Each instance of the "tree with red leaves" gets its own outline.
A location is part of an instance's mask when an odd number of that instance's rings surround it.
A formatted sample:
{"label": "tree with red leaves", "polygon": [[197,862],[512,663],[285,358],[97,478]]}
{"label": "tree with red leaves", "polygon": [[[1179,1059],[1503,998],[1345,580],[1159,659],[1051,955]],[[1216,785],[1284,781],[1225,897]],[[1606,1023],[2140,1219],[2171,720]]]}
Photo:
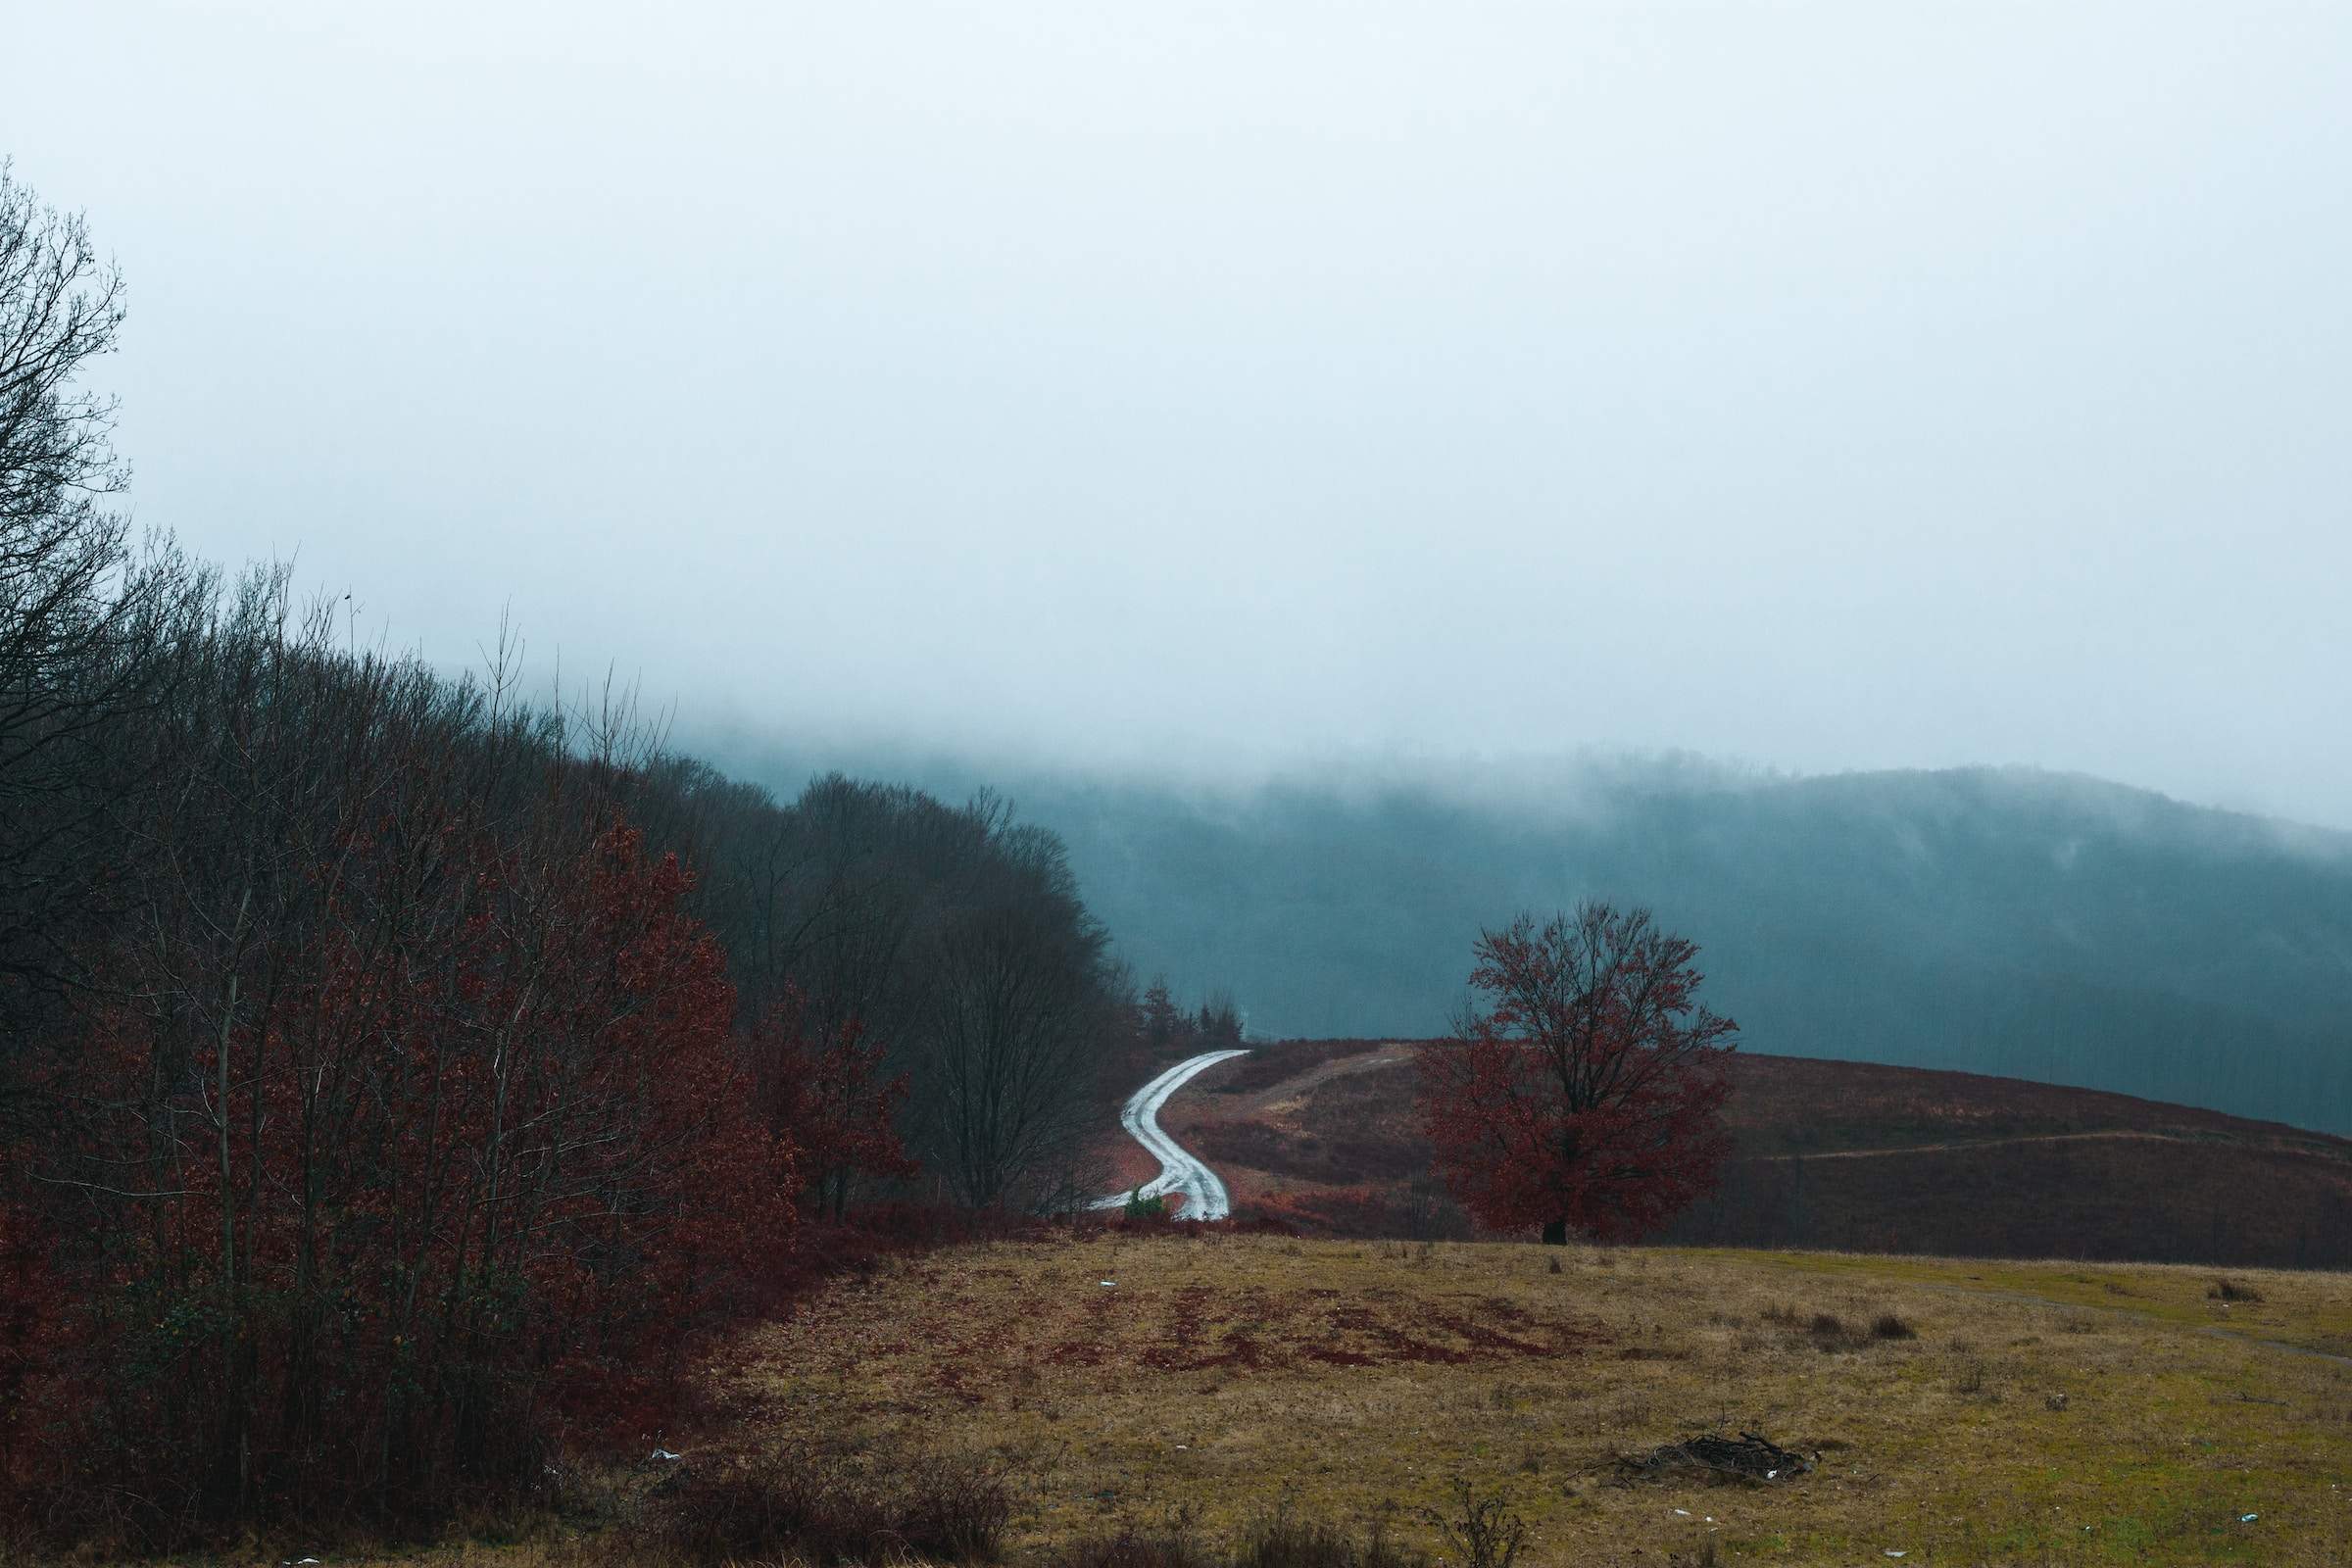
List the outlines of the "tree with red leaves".
{"label": "tree with red leaves", "polygon": [[[147,942],[121,955],[121,996],[59,1059],[47,1092],[62,1113],[41,1143],[0,1151],[53,1196],[48,1257],[14,1257],[19,1216],[0,1214],[0,1342],[28,1364],[0,1378],[41,1396],[0,1414],[0,1433],[24,1440],[18,1501],[54,1514],[94,1496],[136,1498],[116,1527],[147,1546],[178,1545],[253,1518],[319,1517],[348,1504],[388,1522],[437,1517],[463,1500],[534,1480],[558,1441],[641,1445],[675,1409],[698,1337],[752,1306],[794,1232],[794,1152],[754,1113],[732,1033],[735,1000],[718,944],[682,909],[692,875],[605,809],[584,768],[559,764],[505,816],[445,788],[396,800],[388,785],[432,775],[430,754],[398,746],[381,768],[352,768],[353,806],[273,817],[286,865],[227,882],[225,921],[177,917],[158,899]],[[74,1283],[71,1315],[39,1310],[49,1262]],[[307,799],[334,801],[329,773]]]}
{"label": "tree with red leaves", "polygon": [[794,1150],[800,1192],[812,1217],[839,1224],[846,1219],[852,1188],[858,1177],[899,1178],[914,1175],[920,1167],[906,1153],[894,1123],[910,1087],[907,1073],[884,1078],[884,1052],[856,1017],[827,1032],[816,1029],[803,992],[788,986],[785,997],[747,1045],[754,1098],[772,1131]]}
{"label": "tree with red leaves", "polygon": [[1712,1187],[1731,1144],[1718,1114],[1728,1089],[1725,1059],[1736,1047],[1736,1024],[1699,1004],[1695,944],[1658,928],[1648,911],[1589,902],[1543,924],[1528,914],[1479,939],[1471,984],[1486,1000],[1465,1018],[1460,1038],[1427,1049],[1420,1057],[1419,1112],[1440,1172],[1456,1198],[1490,1230],[1541,1227],[1544,1243],[1563,1244],[1572,1231],[1599,1240],[1631,1239],[1654,1229]]}

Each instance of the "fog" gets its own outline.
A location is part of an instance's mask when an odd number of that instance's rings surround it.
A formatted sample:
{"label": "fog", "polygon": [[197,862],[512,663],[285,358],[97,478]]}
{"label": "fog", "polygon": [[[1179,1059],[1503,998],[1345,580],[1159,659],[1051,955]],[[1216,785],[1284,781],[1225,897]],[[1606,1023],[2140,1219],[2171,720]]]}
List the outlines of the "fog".
{"label": "fog", "polygon": [[302,581],[355,597],[355,632],[466,665],[510,613],[539,668],[634,679],[683,734],[1233,778],[1341,758],[1689,752],[1789,771],[2014,762],[2100,775],[2200,801],[2352,828],[2352,12],[2338,7],[1175,6],[15,5],[11,7],[0,136],[21,179],[88,219],[131,285],[124,352],[110,364],[138,515],[216,559],[298,555]]}

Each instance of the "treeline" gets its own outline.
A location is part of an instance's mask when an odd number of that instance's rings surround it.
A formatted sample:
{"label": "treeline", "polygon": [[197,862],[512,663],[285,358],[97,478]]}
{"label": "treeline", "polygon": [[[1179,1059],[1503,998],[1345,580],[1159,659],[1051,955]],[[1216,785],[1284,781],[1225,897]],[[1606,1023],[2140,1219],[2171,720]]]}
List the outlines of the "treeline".
{"label": "treeline", "polygon": [[1240,1047],[1246,1029],[1242,1013],[1230,991],[1211,989],[1196,1010],[1179,1006],[1165,977],[1160,975],[1144,992],[1136,1005],[1137,1032],[1144,1043],[1157,1051],[1184,1053]]}
{"label": "treeline", "polygon": [[565,1444],[650,1441],[673,1412],[697,1336],[770,1298],[789,1277],[795,1237],[876,1194],[1042,1212],[1092,1191],[1080,1153],[1102,1063],[1142,1039],[1143,1016],[1054,839],[988,796],[953,808],[919,792],[825,777],[789,804],[660,748],[613,700],[572,708],[520,701],[511,660],[464,680],[354,643],[334,602],[300,608],[282,567],[229,576],[130,531],[113,501],[125,476],[109,444],[113,409],[76,380],[121,325],[120,286],[83,232],[0,172],[0,1526],[162,1548],[282,1518],[403,1526],[537,1484]]}
{"label": "treeline", "polygon": [[[659,756],[628,771],[624,805],[629,817],[696,871],[685,906],[721,943],[744,1029],[782,1009],[813,1040],[863,1039],[903,1089],[895,1122],[923,1173],[922,1193],[962,1205],[1049,1211],[1095,1191],[1078,1152],[1094,1128],[1095,1073],[1107,1050],[1134,1037],[1141,1025],[1133,987],[1109,956],[1107,933],[1087,911],[1058,838],[1016,820],[1006,803],[984,791],[957,808],[911,788],[823,776],[788,805],[690,759]],[[826,1187],[838,1211],[846,1172],[835,1172]]]}

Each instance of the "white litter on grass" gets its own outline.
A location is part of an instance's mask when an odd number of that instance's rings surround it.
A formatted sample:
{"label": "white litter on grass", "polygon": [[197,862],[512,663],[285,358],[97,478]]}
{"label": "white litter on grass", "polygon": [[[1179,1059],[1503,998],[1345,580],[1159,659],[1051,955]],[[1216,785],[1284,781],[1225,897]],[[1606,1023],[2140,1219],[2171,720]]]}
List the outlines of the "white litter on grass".
{"label": "white litter on grass", "polygon": [[650,1460],[662,1461],[672,1461],[682,1459],[682,1454],[663,1447],[657,1447],[649,1456]]}
{"label": "white litter on grass", "polygon": [[1107,1280],[1099,1281],[1102,1288],[1115,1288],[1115,1281],[1105,1279]]}
{"label": "white litter on grass", "polygon": [[2258,1513],[2250,1513],[2242,1515],[2239,1522],[2244,1523],[2251,1523],[2256,1521],[2259,1517]]}
{"label": "white litter on grass", "polygon": [[1678,1507],[1672,1510],[1676,1515],[1687,1518],[1691,1517],[1690,1511],[1682,1508]]}
{"label": "white litter on grass", "polygon": [[1891,1549],[1886,1549],[1884,1555],[1889,1558],[1904,1558],[1907,1554],[1907,1550]]}

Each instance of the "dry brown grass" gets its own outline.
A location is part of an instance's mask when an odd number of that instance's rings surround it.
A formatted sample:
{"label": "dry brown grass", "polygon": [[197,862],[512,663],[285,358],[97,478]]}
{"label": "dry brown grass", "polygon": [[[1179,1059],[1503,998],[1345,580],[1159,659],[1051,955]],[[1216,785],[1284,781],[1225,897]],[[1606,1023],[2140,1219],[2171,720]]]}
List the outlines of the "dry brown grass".
{"label": "dry brown grass", "polygon": [[[755,1331],[719,1372],[739,1425],[709,1438],[745,1453],[855,1445],[921,1448],[987,1461],[1019,1478],[1010,1560],[1043,1564],[1077,1544],[1186,1519],[1227,1549],[1277,1507],[1356,1532],[1382,1522],[1402,1548],[1449,1556],[1422,1509],[1446,1505],[1457,1477],[1504,1499],[1532,1530],[1521,1564],[1863,1564],[2352,1563],[2352,1365],[2312,1351],[2352,1352],[2352,1276],[2239,1271],[2260,1301],[2210,1300],[2211,1270],[1783,1253],[1310,1242],[1213,1234],[979,1246],[910,1258],[830,1287],[791,1319]],[[1614,1485],[1616,1457],[1696,1433],[1746,1428],[1822,1456],[1819,1472],[1788,1486]],[[441,1568],[532,1568],[631,1558],[551,1529],[510,1545],[456,1545],[400,1560]],[[1889,1314],[1916,1337],[1873,1331]]]}
{"label": "dry brown grass", "polygon": [[[1535,1531],[1524,1562],[1664,1564],[1714,1545],[1721,1560],[1850,1564],[1901,1549],[1910,1563],[2245,1562],[2337,1564],[2352,1561],[2352,1366],[2258,1342],[2352,1345],[2352,1277],[2255,1273],[2261,1304],[2209,1303],[2207,1270],[1571,1249],[1554,1274],[1546,1250],[1510,1245],[1382,1246],[1234,1237],[1194,1240],[1110,1237],[1062,1247],[983,1247],[918,1259],[828,1294],[793,1321],[759,1331],[742,1380],[771,1440],[857,1432],[1008,1459],[1030,1482],[1012,1536],[1027,1554],[1184,1510],[1227,1536],[1285,1495],[1302,1512],[1353,1524],[1389,1515],[1408,1544],[1438,1549],[1413,1510],[1442,1501],[1457,1475],[1503,1492]],[[1693,1433],[1745,1427],[1825,1455],[1820,1473],[1789,1487],[1753,1490],[1612,1486],[1613,1458]],[[1877,1338],[1868,1327],[1891,1312],[1917,1336]]]}

